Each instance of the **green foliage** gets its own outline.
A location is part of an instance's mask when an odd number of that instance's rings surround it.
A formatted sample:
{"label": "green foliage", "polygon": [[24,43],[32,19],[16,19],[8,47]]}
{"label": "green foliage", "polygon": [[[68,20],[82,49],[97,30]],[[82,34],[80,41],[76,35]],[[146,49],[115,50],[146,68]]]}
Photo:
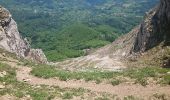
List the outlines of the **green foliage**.
{"label": "green foliage", "polygon": [[[158,83],[165,84],[169,84],[170,82],[170,75],[167,73],[170,72],[170,69],[163,68],[157,67],[143,67],[145,68],[132,69],[128,70],[123,73],[124,76],[127,76],[131,78],[136,79],[136,83],[138,83],[144,86],[148,85],[148,81],[147,83],[148,78],[155,78],[153,79],[158,80]],[[160,80],[161,78],[161,82]]]}
{"label": "green foliage", "polygon": [[130,70],[125,72],[124,75],[124,76],[128,76],[132,78],[136,79],[136,83],[139,83],[144,86],[148,85],[147,80],[148,77],[158,77],[157,74],[159,70],[162,70],[157,68],[156,69],[152,67],[146,67],[144,68],[134,69],[130,69]]}
{"label": "green foliage", "polygon": [[162,83],[170,85],[170,75],[164,75],[163,78]]}
{"label": "green foliage", "polygon": [[111,82],[112,85],[115,86],[120,84],[121,82],[121,81],[117,79],[113,79]]}
{"label": "green foliage", "polygon": [[132,69],[123,74],[126,76],[130,76],[132,78],[140,78],[151,77],[155,77],[157,73],[157,70],[155,68],[151,67],[144,67],[146,68]]}
{"label": "green foliage", "polygon": [[[54,37],[49,35],[50,33],[48,32],[43,35],[40,35],[43,33],[37,34],[40,36],[37,36],[35,40],[37,40],[37,46],[40,48],[46,48],[44,49],[46,56],[47,54],[47,58],[52,61],[61,60],[68,58],[73,58],[81,56],[82,56],[86,53],[82,50],[86,49],[95,48],[103,46],[110,43],[105,37],[106,36],[92,28],[89,27],[83,24],[78,23],[71,26],[67,27],[60,31],[61,32],[55,33],[59,36]],[[43,42],[44,42],[44,44],[40,43]],[[45,36],[47,38],[44,38]],[[42,40],[43,37],[44,39]]]}
{"label": "green foliage", "polygon": [[139,100],[137,99],[133,96],[127,96],[123,98],[125,99],[123,100]]}
{"label": "green foliage", "polygon": [[67,92],[65,94],[64,92],[62,99],[72,99],[73,97],[73,95],[71,93]]}
{"label": "green foliage", "polygon": [[96,100],[111,100],[109,98],[105,97],[100,97],[98,98],[94,99]]}
{"label": "green foliage", "polygon": [[45,66],[37,66],[35,67],[34,67],[31,73],[36,76],[46,78],[55,77],[59,77],[59,79],[64,81],[72,79],[78,79],[76,80],[83,79],[87,81],[90,81],[95,80],[97,82],[103,79],[108,79],[112,78],[118,74],[120,73],[114,72],[102,72],[98,71],[86,72],[73,72],[62,70],[56,69],[55,67]]}
{"label": "green foliage", "polygon": [[2,63],[0,63],[0,72],[6,71],[8,74],[8,75],[4,77],[0,77],[0,82],[7,82],[5,83],[9,84],[14,82],[15,83],[16,78],[13,76],[16,76],[16,74],[14,70],[15,69],[10,68],[10,66]]}
{"label": "green foliage", "polygon": [[111,42],[100,40],[91,40],[86,42],[85,42],[83,46],[85,46],[82,48],[94,48],[101,47],[105,45],[110,43]]}
{"label": "green foliage", "polygon": [[46,51],[45,54],[46,54],[48,59],[52,61],[56,61],[56,60],[60,61],[67,58],[73,58],[81,56],[85,54],[83,51],[79,50],[65,49],[61,50],[61,48],[59,51],[55,50],[50,51]]}
{"label": "green foliage", "polygon": [[156,98],[154,99],[163,100],[168,100],[168,97],[164,94],[155,94],[152,96]]}

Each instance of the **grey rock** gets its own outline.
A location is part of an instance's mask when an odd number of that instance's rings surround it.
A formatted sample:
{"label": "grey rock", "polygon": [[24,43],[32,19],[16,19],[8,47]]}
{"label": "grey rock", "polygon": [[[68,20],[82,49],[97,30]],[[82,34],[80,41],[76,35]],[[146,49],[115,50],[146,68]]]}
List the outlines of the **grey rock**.
{"label": "grey rock", "polygon": [[30,59],[39,63],[47,63],[47,59],[42,50],[38,49],[34,49],[30,48],[30,45],[27,40],[22,38],[22,37],[18,31],[17,25],[15,21],[12,18],[12,16],[9,11],[1,6],[0,7],[0,48],[1,48],[8,51],[9,52],[14,53],[19,57],[23,58]]}
{"label": "grey rock", "polygon": [[5,86],[0,84],[0,89],[4,89],[5,87]]}
{"label": "grey rock", "polygon": [[47,63],[47,59],[45,55],[41,49],[31,49],[27,56],[28,58],[34,61],[36,61],[40,63]]}
{"label": "grey rock", "polygon": [[165,45],[170,45],[170,1],[168,0],[160,0],[160,4],[153,9],[151,10],[146,14],[145,19],[142,23],[140,27],[140,29],[138,33],[137,32],[137,37],[135,43],[134,42],[133,52],[144,52],[148,50],[162,42],[165,42]]}

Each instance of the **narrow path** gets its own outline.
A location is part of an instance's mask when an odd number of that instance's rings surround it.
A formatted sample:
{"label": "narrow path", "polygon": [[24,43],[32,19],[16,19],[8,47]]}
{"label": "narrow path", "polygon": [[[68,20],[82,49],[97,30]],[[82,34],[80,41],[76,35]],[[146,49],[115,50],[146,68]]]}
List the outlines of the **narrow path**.
{"label": "narrow path", "polygon": [[32,75],[30,75],[30,73],[32,69],[29,67],[17,65],[17,63],[12,61],[9,58],[8,60],[10,61],[4,61],[2,62],[8,64],[12,67],[13,67],[17,68],[16,75],[18,81],[25,82],[31,85],[43,85],[54,86],[58,86],[62,88],[82,88],[90,90],[96,92],[104,92],[116,95],[123,98],[123,97],[132,95],[138,97],[140,97],[146,100],[148,100],[150,96],[157,93],[160,94],[164,94],[170,96],[170,86],[164,86],[154,85],[150,85],[146,87],[140,86],[142,85],[132,84],[134,85],[126,84],[122,84],[115,86],[110,85],[112,84],[97,84],[93,82],[78,81],[74,80],[66,81],[61,81],[57,79],[52,78],[48,79],[39,78]]}
{"label": "narrow path", "polygon": [[23,82],[23,81],[29,84],[34,85],[45,85],[54,86],[58,86],[62,88],[82,88],[97,92],[104,92],[117,95],[121,97],[123,97],[131,95],[144,98],[142,97],[149,98],[147,97],[151,96],[156,93],[169,95],[170,97],[170,87],[168,86],[163,87],[159,86],[154,86],[156,85],[144,87],[140,85],[131,85],[123,84],[115,86],[113,86],[109,84],[98,84],[91,82],[77,81],[73,80],[67,81],[61,81],[57,79],[52,78],[48,79],[39,78],[31,75],[29,74],[32,69],[28,67],[20,67],[17,71],[17,78],[18,80]]}

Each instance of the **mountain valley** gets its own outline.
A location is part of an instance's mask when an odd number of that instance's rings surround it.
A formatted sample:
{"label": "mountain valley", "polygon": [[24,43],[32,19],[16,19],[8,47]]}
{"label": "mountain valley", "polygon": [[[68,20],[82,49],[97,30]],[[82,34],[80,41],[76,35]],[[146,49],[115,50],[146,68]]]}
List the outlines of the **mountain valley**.
{"label": "mountain valley", "polygon": [[114,41],[118,37],[123,34],[127,33],[134,27],[139,24],[142,19],[144,14],[151,8],[157,4],[158,0],[141,0],[143,1],[135,0],[80,0],[71,0],[73,1],[67,0],[64,1],[60,0],[25,0],[1,0],[0,3],[1,4],[9,9],[18,25],[20,33],[25,37],[27,37],[30,43],[33,48],[41,48],[45,53],[47,57],[50,61],[58,61],[63,60],[68,58],[72,58],[82,56],[87,54],[86,50],[97,48],[101,47]]}
{"label": "mountain valley", "polygon": [[[66,1],[58,0],[7,0],[5,1],[0,1],[1,6],[0,7],[0,100],[170,100],[170,35],[170,1],[168,0],[140,0],[84,0],[82,1],[78,0]],[[17,23],[14,20],[16,19]]]}

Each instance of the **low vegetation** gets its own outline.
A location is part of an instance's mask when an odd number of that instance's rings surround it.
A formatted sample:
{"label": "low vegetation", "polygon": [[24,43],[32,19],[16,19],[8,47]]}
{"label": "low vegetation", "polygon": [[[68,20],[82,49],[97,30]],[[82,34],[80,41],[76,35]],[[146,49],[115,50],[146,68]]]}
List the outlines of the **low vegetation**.
{"label": "low vegetation", "polygon": [[161,100],[168,100],[168,97],[164,94],[155,94],[152,96],[156,99]]}
{"label": "low vegetation", "polygon": [[114,76],[118,76],[116,75],[121,73],[111,72],[106,72],[108,71],[104,72],[99,71],[95,70],[97,71],[80,72],[75,72],[67,71],[54,68],[56,67],[50,66],[40,66],[42,65],[34,67],[31,73],[36,76],[39,77],[47,78],[54,77],[58,77],[59,79],[64,81],[74,79],[81,80],[79,79],[84,79],[86,81],[99,81],[103,79],[110,79],[114,77]]}
{"label": "low vegetation", "polygon": [[[74,79],[78,80],[83,79],[86,81],[96,81],[96,83],[100,83],[101,82],[104,80],[110,80],[110,82],[114,87],[114,85],[118,85],[123,82],[121,79],[122,78],[116,78],[121,76],[129,78],[131,80],[135,80],[134,84],[135,83],[138,83],[144,86],[148,85],[149,84],[148,82],[149,78],[151,78],[161,84],[169,84],[170,86],[170,69],[165,69],[157,67],[151,67],[139,68],[135,68],[124,70],[120,72],[102,71],[95,71],[75,72],[67,71],[58,69],[52,66],[44,66],[38,65],[40,66],[33,67],[32,74],[38,77],[49,78],[54,77],[58,77],[60,80],[65,81]],[[126,82],[125,80],[124,82]]]}
{"label": "low vegetation", "polygon": [[125,99],[123,100],[139,100],[133,96],[127,96],[123,98]]}
{"label": "low vegetation", "polygon": [[[12,96],[14,96],[20,98],[25,98],[29,99],[32,98],[34,100],[50,100],[56,97],[59,98],[68,99],[73,97],[74,96],[82,96],[85,91],[85,90],[80,88],[78,89],[62,89],[58,87],[54,87],[44,86],[32,86],[28,84],[22,82],[18,82],[16,78],[16,75],[15,70],[17,69],[12,68],[8,65],[1,63],[0,64],[0,72],[4,72],[8,73],[6,75],[2,77],[1,75],[0,80],[0,85],[2,85],[0,90],[0,96],[2,96],[8,94]],[[3,85],[4,87],[3,89],[2,87]]]}
{"label": "low vegetation", "polygon": [[111,82],[112,85],[115,86],[120,84],[121,82],[121,81],[117,79],[113,79]]}

